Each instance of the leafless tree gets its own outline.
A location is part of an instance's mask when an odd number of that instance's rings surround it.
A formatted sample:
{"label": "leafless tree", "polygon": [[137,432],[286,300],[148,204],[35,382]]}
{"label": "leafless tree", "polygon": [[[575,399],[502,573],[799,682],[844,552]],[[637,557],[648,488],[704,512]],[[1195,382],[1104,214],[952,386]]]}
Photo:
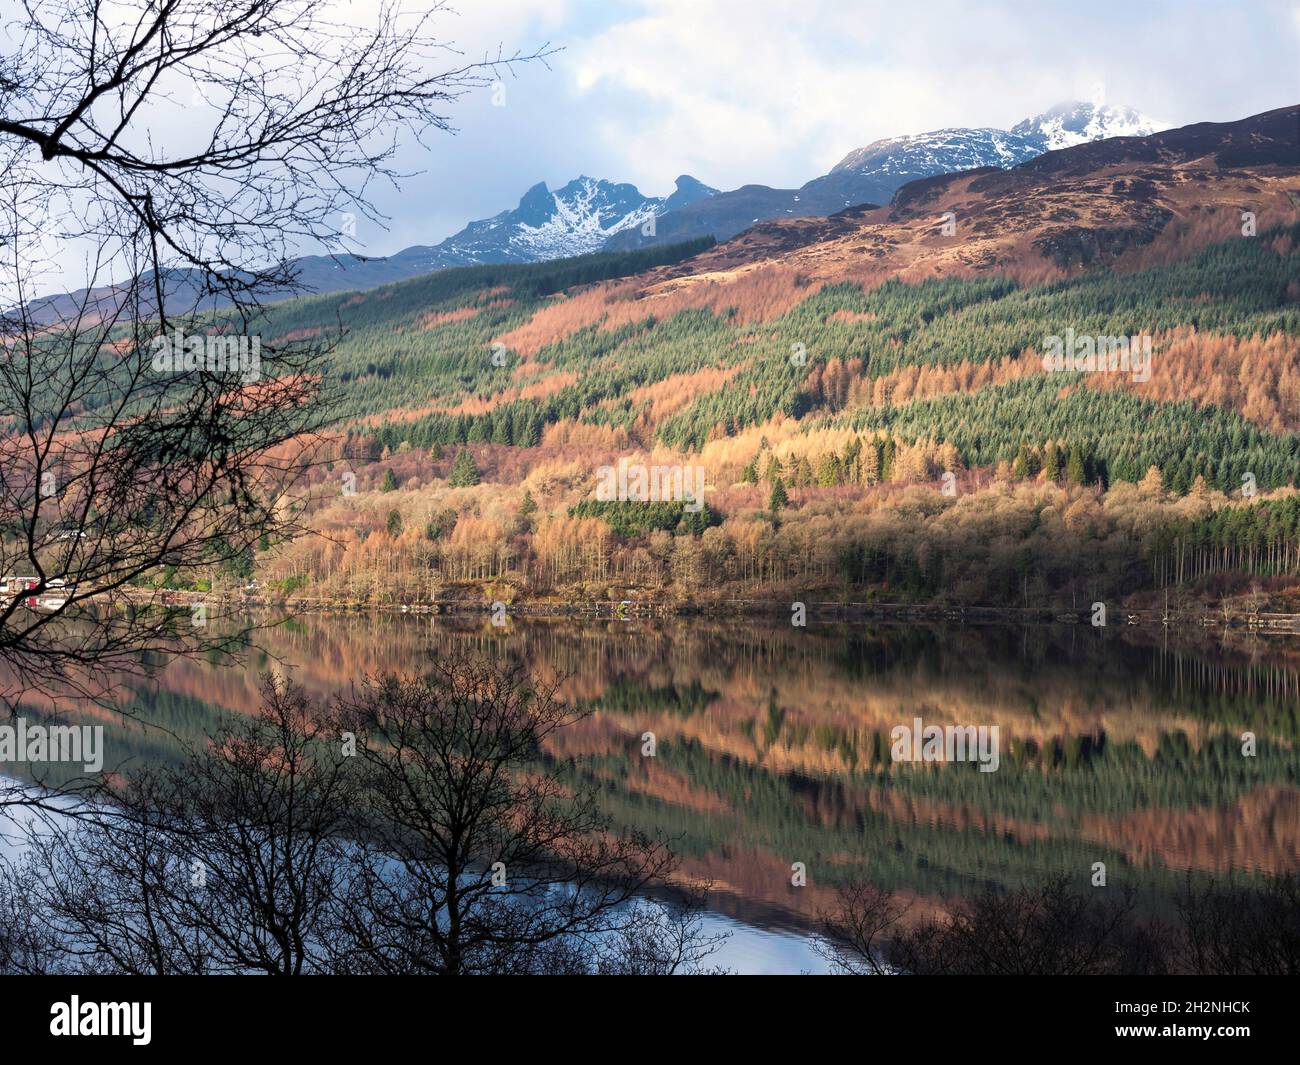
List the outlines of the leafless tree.
{"label": "leafless tree", "polygon": [[263,685],[263,705],[255,718],[231,721],[190,752],[181,765],[145,770],[119,792],[104,791],[98,811],[63,822],[48,814],[28,836],[26,874],[28,913],[37,913],[57,951],[56,970],[142,974],[256,973],[294,975],[320,970],[324,919],[347,880],[347,850],[344,828],[356,796],[336,730],[297,687],[267,677]]}
{"label": "leafless tree", "polygon": [[723,975],[727,970],[707,964],[709,958],[726,940],[728,933],[711,933],[706,930],[704,914],[707,886],[699,885],[666,901],[637,900],[633,917],[612,934],[602,938],[574,971],[580,974],[605,975]]}
{"label": "leafless tree", "polygon": [[70,819],[61,811],[45,809],[35,822],[28,822],[19,857],[0,874],[0,894],[21,901],[0,911],[0,940],[12,944],[0,972],[27,974],[191,974],[209,971],[208,952],[203,942],[178,916],[177,898],[183,900],[189,874],[172,834],[170,818],[145,801],[156,781],[140,778],[120,799],[123,806],[91,811]]}
{"label": "leafless tree", "polygon": [[[247,640],[248,622],[222,598],[179,604],[159,584],[191,587],[217,573],[232,584],[244,578],[254,549],[298,535],[303,476],[329,422],[328,336],[296,341],[259,335],[262,304],[299,290],[294,255],[346,250],[349,214],[383,223],[368,194],[376,182],[400,180],[393,163],[399,142],[451,130],[449,114],[459,98],[548,50],[467,60],[433,34],[441,3],[414,15],[384,2],[370,25],[343,25],[320,0],[27,0],[5,19],[0,90],[0,696],[11,708],[41,692],[56,709],[67,696],[105,698],[115,682],[181,653],[234,654]],[[66,296],[42,298],[50,284],[66,285],[76,263],[83,286]]]}
{"label": "leafless tree", "polygon": [[[339,23],[322,0],[29,0],[5,28],[12,43],[0,59],[0,167],[22,213],[11,213],[5,239],[25,235],[28,248],[45,237],[98,241],[94,265],[130,267],[126,275],[107,279],[141,298],[132,311],[162,312],[164,328],[174,304],[217,306],[223,300],[244,307],[295,284],[291,257],[307,248],[343,249],[349,232],[339,215],[358,213],[380,220],[366,194],[375,181],[399,178],[392,164],[401,134],[451,130],[448,111],[464,93],[484,87],[520,62],[545,56],[547,50],[467,61],[433,33],[442,2],[415,13],[384,1],[369,25]],[[103,310],[107,294],[89,297],[89,309]],[[23,219],[58,232],[33,232]],[[145,285],[129,288],[142,272]]]}
{"label": "leafless tree", "polygon": [[1189,878],[1177,904],[1185,935],[1181,952],[1184,970],[1200,975],[1230,974],[1251,975],[1300,975],[1300,878],[1294,872],[1268,880],[1262,888],[1214,881],[1198,886]]}
{"label": "leafless tree", "polygon": [[[699,973],[722,937],[705,930],[702,891],[664,883],[674,864],[664,844],[615,831],[588,794],[573,794],[541,754],[540,741],[572,718],[547,688],[536,688],[520,673],[465,659],[439,667],[434,680],[382,680],[330,711],[318,708],[294,685],[267,679],[258,716],[227,722],[177,764],[152,766],[118,789],[104,788],[94,809],[32,818],[19,861],[0,870],[0,972],[162,974]],[[494,881],[492,862],[501,860],[504,876]]]}
{"label": "leafless tree", "polygon": [[842,972],[854,973],[930,975],[1041,975],[1154,974],[1168,971],[1174,932],[1155,921],[1138,917],[1134,893],[1120,889],[1092,895],[1073,889],[1065,878],[1054,878],[1006,892],[991,890],[955,902],[945,915],[902,922],[907,909],[893,893],[861,884],[842,891],[837,910],[828,916],[819,950]]}
{"label": "leafless tree", "polygon": [[814,942],[815,949],[832,964],[835,971],[848,975],[886,975],[895,971],[885,957],[893,942],[891,936],[900,930],[899,922],[911,907],[898,899],[894,893],[865,882],[856,882],[839,889],[837,909],[824,918],[824,935]]}
{"label": "leafless tree", "polygon": [[[357,837],[366,840],[367,860],[353,884],[344,925],[330,939],[368,971],[455,974],[530,971],[550,947],[587,947],[637,927],[647,914],[632,903],[638,895],[670,874],[675,862],[664,844],[635,833],[615,833],[592,792],[566,784],[545,760],[543,741],[579,716],[556,697],[556,684],[536,684],[516,667],[500,666],[466,655],[435,662],[427,679],[380,678],[341,702],[343,727],[365,740],[358,752],[366,802]],[[554,955],[540,967],[553,968]]]}
{"label": "leafless tree", "polygon": [[674,890],[672,899],[641,899],[629,904],[617,928],[599,937],[562,936],[520,949],[512,971],[523,974],[558,976],[615,975],[656,976],[687,975],[728,975],[726,968],[707,964],[710,957],[728,937],[728,933],[711,933],[706,930],[704,911],[707,890],[701,886],[680,894]]}
{"label": "leafless tree", "polygon": [[36,872],[32,865],[24,861],[0,856],[0,975],[45,975],[59,971],[58,965],[64,954],[49,925],[43,921],[32,921],[32,901],[36,884]]}

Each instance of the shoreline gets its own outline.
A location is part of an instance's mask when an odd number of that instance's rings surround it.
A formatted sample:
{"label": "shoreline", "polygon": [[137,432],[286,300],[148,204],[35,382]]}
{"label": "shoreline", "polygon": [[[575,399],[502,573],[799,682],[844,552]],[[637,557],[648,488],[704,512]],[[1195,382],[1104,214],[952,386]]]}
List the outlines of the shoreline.
{"label": "shoreline", "polygon": [[151,594],[162,606],[218,602],[257,608],[284,608],[296,613],[411,614],[434,616],[458,616],[568,618],[621,621],[685,618],[756,617],[792,620],[796,606],[803,607],[803,620],[824,622],[872,620],[889,623],[954,623],[963,625],[1060,624],[1096,627],[1184,628],[1238,631],[1280,635],[1300,635],[1300,614],[1203,606],[1188,610],[1115,606],[1104,625],[1093,625],[1093,610],[1058,606],[1018,607],[926,603],[747,599],[727,599],[686,601],[641,599],[569,601],[525,600],[512,602],[463,599],[450,599],[404,603],[378,603],[296,596],[216,595],[210,592],[160,590]]}

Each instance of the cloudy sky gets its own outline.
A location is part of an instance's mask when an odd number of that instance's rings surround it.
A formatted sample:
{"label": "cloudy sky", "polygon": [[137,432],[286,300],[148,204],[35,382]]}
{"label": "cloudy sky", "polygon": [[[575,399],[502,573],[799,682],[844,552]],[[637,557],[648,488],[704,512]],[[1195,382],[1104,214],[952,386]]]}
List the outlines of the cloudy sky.
{"label": "cloudy sky", "polygon": [[[474,220],[514,207],[527,189],[541,180],[554,190],[580,174],[636,184],[646,195],[667,195],[683,172],[724,190],[751,183],[793,188],[826,172],[847,153],[879,138],[957,126],[1009,127],[1066,99],[1125,103],[1163,125],[1232,120],[1300,101],[1300,0],[1059,0],[589,0],[450,0],[433,27],[458,53],[444,56],[448,69],[498,53],[551,51],[546,61],[519,65],[504,74],[504,93],[485,88],[459,99],[450,114],[456,134],[428,133],[425,145],[404,144],[394,162],[407,176],[399,189],[372,186],[369,197],[388,218],[386,229],[360,217],[350,248],[373,256],[440,241]],[[37,291],[64,291],[85,285],[95,249],[84,241],[64,241],[47,251],[51,262]],[[176,106],[148,134],[156,144],[207,136],[192,107]],[[372,23],[385,0],[332,0],[334,20]],[[426,10],[438,0],[394,0],[409,11]]]}
{"label": "cloudy sky", "polygon": [[[1096,98],[1129,105],[1167,125],[1234,119],[1300,101],[1300,4],[1293,0],[1122,2],[873,2],[842,0],[463,0],[460,12],[442,17],[443,32],[473,58],[502,43],[506,51],[561,48],[545,65],[527,65],[505,80],[504,106],[494,106],[487,92],[460,101],[454,116],[459,132],[402,155],[405,169],[424,171],[378,201],[393,219],[390,232],[357,233],[372,254],[386,254],[414,243],[434,243],[473,220],[512,206],[538,180],[554,188],[581,174],[635,183],[645,194],[667,194],[681,172],[723,189],[751,182],[793,187],[825,172],[850,150],[881,137],[951,126],[1009,126],[1062,100]],[[353,0],[354,12],[373,0]]]}

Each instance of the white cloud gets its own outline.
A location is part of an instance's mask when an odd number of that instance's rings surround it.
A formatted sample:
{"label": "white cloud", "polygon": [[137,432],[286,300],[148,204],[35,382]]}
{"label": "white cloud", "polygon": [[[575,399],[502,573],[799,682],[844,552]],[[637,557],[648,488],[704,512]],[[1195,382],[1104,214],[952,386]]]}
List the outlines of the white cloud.
{"label": "white cloud", "polygon": [[1181,122],[1232,118],[1289,102],[1285,86],[1266,74],[1286,67],[1286,53],[1269,62],[1276,45],[1253,27],[1251,18],[1274,22],[1281,10],[1239,16],[1214,6],[1052,5],[929,3],[923,8],[895,3],[846,4],[839,0],[723,0],[645,0],[635,14],[573,44],[562,66],[577,91],[608,112],[596,131],[628,165],[621,176],[660,188],[681,170],[726,187],[749,181],[797,185],[822,172],[850,150],[877,138],[956,125],[1009,125],[1064,99],[1094,97],[1103,87],[1108,99]]}
{"label": "white cloud", "polygon": [[[581,173],[635,183],[647,194],[666,194],[681,172],[726,189],[750,182],[794,187],[824,172],[848,152],[880,137],[965,125],[1006,127],[1065,98],[1090,98],[1101,84],[1109,101],[1129,104],[1168,124],[1229,119],[1300,101],[1300,4],[1295,0],[1266,0],[1231,8],[1215,3],[1040,0],[1032,5],[1008,0],[929,0],[923,5],[880,0],[461,0],[458,10],[439,12],[433,27],[459,50],[445,54],[447,65],[551,45],[563,48],[546,66],[527,64],[506,79],[508,106],[496,107],[480,92],[448,108],[457,136],[430,134],[425,145],[405,144],[396,163],[411,175],[397,191],[376,186],[370,191],[391,222],[388,232],[369,224],[357,236],[367,252],[384,255],[415,243],[436,243],[468,222],[514,206],[527,188],[542,179],[554,188]],[[337,19],[367,23],[380,16],[380,0],[334,0]],[[195,122],[179,108],[170,128],[178,137]],[[434,0],[402,0],[411,8],[428,7]]]}

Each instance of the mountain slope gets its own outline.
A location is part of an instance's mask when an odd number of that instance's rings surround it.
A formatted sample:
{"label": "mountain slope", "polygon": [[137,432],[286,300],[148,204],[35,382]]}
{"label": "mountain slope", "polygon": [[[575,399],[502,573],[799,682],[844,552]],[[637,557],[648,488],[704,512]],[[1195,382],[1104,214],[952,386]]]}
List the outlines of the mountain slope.
{"label": "mountain slope", "polygon": [[812,180],[794,191],[754,185],[720,194],[688,211],[668,211],[660,220],[654,237],[626,231],[610,239],[610,249],[711,235],[722,241],[756,223],[772,219],[826,216],[855,205],[887,203],[897,188],[919,178],[985,167],[1009,168],[1052,149],[1096,139],[1153,132],[1157,125],[1127,107],[1068,102],[1019,123],[1011,132],[990,128],[948,128],[921,134],[881,139],[847,154],[828,174]]}
{"label": "mountain slope", "polygon": [[831,170],[831,174],[854,174],[861,177],[902,178],[907,181],[920,176],[993,166],[1010,167],[1044,151],[1040,139],[989,128],[955,128],[935,131],[918,135],[884,139],[852,152]]}
{"label": "mountain slope", "polygon": [[[1300,325],[1300,277],[1291,234],[1300,218],[1300,159],[1296,158],[1298,106],[1232,123],[1198,125],[1141,138],[1120,138],[1055,151],[1011,170],[989,168],[909,182],[886,208],[852,208],[831,217],[762,223],[731,241],[621,279],[562,293],[509,274],[563,266],[508,266],[444,272],[375,293],[284,304],[273,313],[269,337],[317,334],[341,317],[349,332],[339,348],[339,375],[351,383],[344,418],[368,419],[398,410],[417,410],[384,443],[535,442],[560,420],[582,423],[593,433],[699,449],[783,414],[794,421],[819,408],[889,405],[874,383],[924,367],[936,373],[957,365],[1000,367],[991,381],[1019,389],[1030,408],[1057,394],[1053,381],[1025,391],[1036,360],[1018,361],[1047,334],[1095,322],[1105,332],[1266,334]],[[1239,396],[1241,377],[1233,375],[1221,394],[1269,429],[1300,425],[1300,406]],[[1242,205],[1257,213],[1259,239],[1242,239]],[[1280,396],[1300,380],[1299,364],[1276,381]],[[808,358],[795,373],[785,351],[802,344]],[[947,237],[937,223],[945,209],[955,212],[956,232]],[[511,353],[506,367],[486,357],[496,345]],[[836,361],[835,384],[813,380]],[[1200,387],[1179,382],[1176,396]],[[1235,165],[1246,150],[1256,163]],[[1149,387],[1173,387],[1170,376]]]}
{"label": "mountain slope", "polygon": [[[778,262],[815,278],[836,279],[863,268],[915,277],[1012,267],[1041,273],[1103,263],[1153,244],[1175,254],[1208,239],[1239,232],[1242,210],[1253,210],[1259,226],[1296,221],[1300,195],[1295,169],[1300,163],[1300,109],[1292,106],[1231,123],[1203,123],[1138,138],[1114,138],[1043,153],[1011,169],[984,168],[914,180],[899,188],[888,206],[851,208],[829,218],[764,222],[678,269],[707,277],[718,271]],[[954,213],[957,233],[947,237],[940,228],[940,215]]]}
{"label": "mountain slope", "polygon": [[[1300,166],[1296,106],[1242,120],[1052,150],[1010,170],[988,167],[909,182],[883,207],[761,223],[718,248],[680,249],[649,270],[651,248],[612,258],[448,270],[378,291],[290,302],[273,309],[267,351],[282,337],[317,336],[344,322],[328,377],[339,383],[337,458],[358,475],[355,499],[327,489],[313,520],[345,549],[257,559],[258,572],[347,596],[371,585],[388,597],[427,595],[431,579],[447,594],[480,603],[502,596],[562,595],[572,602],[720,598],[907,600],[1022,605],[1155,597],[1170,585],[1222,594],[1300,570],[1300,354]],[[599,469],[623,463],[704,473],[704,503],[599,497]],[[1062,335],[1106,342],[1130,337],[1150,354],[1143,366],[1055,367],[1042,357]],[[479,484],[458,487],[450,471],[473,461]],[[951,209],[957,228],[947,235],[937,223]]]}
{"label": "mountain slope", "polygon": [[[707,236],[724,240],[768,219],[822,218],[855,205],[886,203],[901,185],[919,178],[988,166],[1006,168],[1065,144],[1151,131],[1155,125],[1129,108],[1069,102],[1020,123],[1010,132],[988,128],[940,130],[925,134],[883,139],[850,153],[828,173],[794,190],[751,184],[723,194],[686,174],[677,178],[675,192],[664,198],[643,196],[635,186],[582,176],[552,192],[541,182],[528,189],[516,207],[475,222],[435,246],[410,246],[390,256],[304,256],[294,261],[300,283],[307,292],[326,293],[376,287],[450,267],[489,263],[538,262],[601,250],[619,251],[652,244],[672,244]],[[86,293],[48,297],[33,304],[37,322],[47,323],[72,313]],[[186,306],[194,288],[180,271],[170,282],[178,304]],[[115,290],[106,287],[91,295],[102,313],[113,313]]]}

